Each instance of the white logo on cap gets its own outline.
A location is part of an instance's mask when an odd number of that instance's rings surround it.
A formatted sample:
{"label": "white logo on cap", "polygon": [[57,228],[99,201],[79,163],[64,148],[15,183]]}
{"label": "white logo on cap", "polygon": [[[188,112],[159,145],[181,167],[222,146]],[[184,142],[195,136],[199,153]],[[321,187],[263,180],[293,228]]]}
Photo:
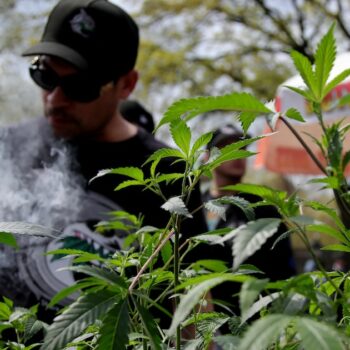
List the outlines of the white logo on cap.
{"label": "white logo on cap", "polygon": [[81,9],[79,13],[73,17],[71,21],[70,22],[72,31],[86,38],[88,38],[93,32],[95,28],[95,21],[83,10],[85,9]]}

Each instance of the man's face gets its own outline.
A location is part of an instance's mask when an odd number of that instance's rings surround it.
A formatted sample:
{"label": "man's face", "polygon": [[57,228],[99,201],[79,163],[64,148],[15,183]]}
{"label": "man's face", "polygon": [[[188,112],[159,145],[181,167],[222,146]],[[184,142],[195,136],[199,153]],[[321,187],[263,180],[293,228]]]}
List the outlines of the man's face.
{"label": "man's face", "polygon": [[[94,138],[99,139],[109,126],[116,113],[119,100],[119,88],[117,83],[106,86],[99,97],[90,102],[78,102],[65,95],[61,86],[58,86],[51,91],[43,90],[43,94],[44,112],[54,132],[57,136],[69,139],[80,137]],[[44,65],[55,72],[60,77],[70,76],[78,73],[76,68],[70,64],[62,60],[52,57],[44,56],[43,61]]]}
{"label": "man's face", "polygon": [[[238,178],[242,178],[245,174],[247,165],[247,161],[246,158],[241,158],[243,159],[239,159],[227,161],[223,163],[215,169],[216,172],[222,176],[227,177],[231,177],[236,179]],[[227,139],[216,146],[220,149],[234,142],[240,141],[237,139]]]}

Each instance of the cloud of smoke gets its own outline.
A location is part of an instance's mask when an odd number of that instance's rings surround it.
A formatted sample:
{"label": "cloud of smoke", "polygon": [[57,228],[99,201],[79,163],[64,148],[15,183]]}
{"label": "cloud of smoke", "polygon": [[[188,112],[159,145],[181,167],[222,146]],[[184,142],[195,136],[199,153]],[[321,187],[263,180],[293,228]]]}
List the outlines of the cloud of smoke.
{"label": "cloud of smoke", "polygon": [[[71,169],[72,162],[70,149],[60,144],[53,144],[49,149],[33,128],[27,136],[25,144],[17,143],[15,151],[11,136],[0,138],[0,157],[1,161],[0,172],[0,221],[22,221],[44,225],[52,228],[61,229],[77,217],[81,208],[82,181]],[[48,161],[40,162],[40,154],[44,148]],[[2,134],[7,134],[5,129]]]}

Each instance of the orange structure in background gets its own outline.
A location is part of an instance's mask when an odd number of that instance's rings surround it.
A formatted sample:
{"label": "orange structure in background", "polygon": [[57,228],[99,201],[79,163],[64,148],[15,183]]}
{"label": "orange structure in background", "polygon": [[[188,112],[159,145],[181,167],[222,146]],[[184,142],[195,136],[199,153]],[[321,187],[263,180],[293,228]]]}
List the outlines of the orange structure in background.
{"label": "orange structure in background", "polygon": [[[283,122],[277,122],[276,133],[266,137],[258,142],[258,154],[255,161],[255,167],[263,167],[273,172],[289,175],[294,174],[317,175],[321,174],[320,170],[315,164],[297,139],[291,132]],[[298,122],[289,120],[293,127],[303,139],[318,158],[322,164],[326,163],[318,147],[312,139],[307,134],[311,135],[317,139],[320,139],[322,132],[317,120],[316,116],[311,113],[311,109],[309,103],[301,96],[285,86],[292,86],[300,88],[305,87],[300,76],[294,76],[278,88],[275,103],[276,112],[283,112],[293,107],[299,111],[306,121],[305,123]],[[350,123],[350,105],[339,108],[332,109],[336,100],[350,93],[350,80],[347,80],[333,89],[325,98],[322,104],[323,115],[325,123],[333,123],[343,119],[343,125]],[[350,53],[339,55],[335,62],[334,68],[332,72],[331,79],[345,69],[350,68]],[[345,139],[344,148],[344,152],[350,150],[350,136]],[[350,175],[350,167],[348,166],[346,170],[346,175]],[[270,133],[271,129],[266,125],[265,132]]]}

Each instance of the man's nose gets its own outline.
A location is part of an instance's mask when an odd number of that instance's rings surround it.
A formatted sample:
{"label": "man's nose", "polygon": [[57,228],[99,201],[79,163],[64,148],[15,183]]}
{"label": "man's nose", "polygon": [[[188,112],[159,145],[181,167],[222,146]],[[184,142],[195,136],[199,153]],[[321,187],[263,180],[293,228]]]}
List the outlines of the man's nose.
{"label": "man's nose", "polygon": [[56,86],[52,91],[48,91],[47,94],[47,100],[51,105],[56,107],[60,107],[68,105],[72,102],[64,93],[61,87],[60,86]]}

